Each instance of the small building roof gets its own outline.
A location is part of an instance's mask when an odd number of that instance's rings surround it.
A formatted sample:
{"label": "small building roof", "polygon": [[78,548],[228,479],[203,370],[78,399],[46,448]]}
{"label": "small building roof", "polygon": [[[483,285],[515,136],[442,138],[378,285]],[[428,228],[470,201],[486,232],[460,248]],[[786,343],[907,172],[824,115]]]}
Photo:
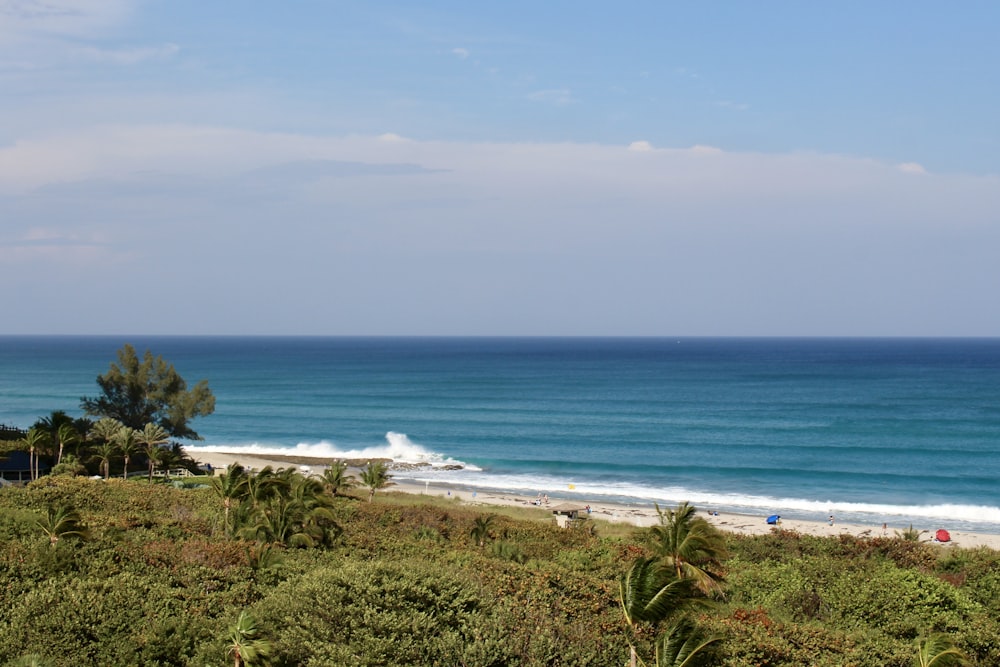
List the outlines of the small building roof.
{"label": "small building roof", "polygon": [[581,512],[586,511],[586,506],[569,503],[562,503],[549,508],[554,512],[564,513],[567,512]]}

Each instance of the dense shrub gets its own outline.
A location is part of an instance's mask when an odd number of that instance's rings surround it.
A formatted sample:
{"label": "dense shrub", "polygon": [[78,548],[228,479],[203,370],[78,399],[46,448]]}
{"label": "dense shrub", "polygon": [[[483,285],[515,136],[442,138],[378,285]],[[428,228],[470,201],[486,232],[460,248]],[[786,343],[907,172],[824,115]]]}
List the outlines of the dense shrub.
{"label": "dense shrub", "polygon": [[[44,479],[25,488],[0,490],[0,665],[31,652],[56,665],[225,665],[225,631],[243,610],[251,612],[275,647],[275,665],[405,664],[410,665],[621,665],[628,659],[628,645],[618,601],[618,578],[631,561],[648,553],[627,530],[607,531],[623,537],[598,537],[605,530],[560,530],[547,518],[523,521],[498,514],[490,519],[487,545],[479,547],[470,532],[483,510],[386,494],[372,503],[337,497],[332,508],[344,531],[338,543],[312,549],[296,549],[227,539],[222,528],[222,505],[211,489],[178,489],[171,485],[64,477]],[[724,667],[825,665],[902,666],[912,661],[915,637],[932,631],[946,632],[980,665],[1000,665],[1000,554],[994,551],[937,547],[889,538],[823,538],[776,531],[760,537],[729,537],[726,599],[699,614],[697,623],[722,636],[717,662]],[[34,520],[59,504],[79,508],[91,532],[90,540],[51,547]]]}
{"label": "dense shrub", "polygon": [[466,645],[476,641],[476,628],[487,627],[482,618],[489,613],[479,594],[478,587],[460,574],[450,575],[419,561],[387,563],[349,563],[334,567],[321,567],[294,581],[287,582],[254,608],[253,613],[262,626],[282,630],[272,634],[275,658],[286,664],[317,665],[460,664]]}

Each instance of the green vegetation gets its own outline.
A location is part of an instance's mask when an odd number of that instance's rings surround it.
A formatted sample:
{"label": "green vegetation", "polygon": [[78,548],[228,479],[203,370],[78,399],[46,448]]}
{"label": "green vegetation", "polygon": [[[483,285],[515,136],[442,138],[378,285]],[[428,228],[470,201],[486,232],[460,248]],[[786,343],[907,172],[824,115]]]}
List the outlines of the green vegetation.
{"label": "green vegetation", "polygon": [[388,471],[386,463],[382,461],[372,461],[361,471],[360,480],[362,484],[370,490],[368,500],[372,501],[377,490],[386,488],[390,483],[391,476]]}
{"label": "green vegetation", "polygon": [[107,373],[96,378],[101,391],[101,395],[81,398],[81,407],[88,415],[115,419],[131,429],[142,431],[150,423],[163,428],[169,436],[188,439],[201,439],[188,423],[196,417],[208,415],[215,411],[215,398],[204,379],[189,390],[185,381],[169,362],[147,350],[141,361],[132,345],[126,344],[117,353],[117,363],[112,362]]}
{"label": "green vegetation", "polygon": [[[633,648],[638,665],[893,667],[1000,664],[1000,553],[985,549],[970,550],[893,538],[818,538],[780,531],[758,537],[704,535],[684,507],[666,511],[659,527],[616,534],[617,527],[598,523],[595,530],[558,529],[544,510],[521,511],[517,518],[439,499],[385,492],[369,503],[369,489],[348,496],[292,469],[251,473],[234,466],[208,483],[184,488],[138,479],[47,476],[24,487],[0,488],[0,664],[202,665],[625,665]],[[706,594],[700,575],[677,574],[678,559],[713,575]],[[663,547],[689,543],[692,531],[714,547],[687,552]],[[662,527],[676,527],[687,526],[688,539],[664,543]]]}
{"label": "green vegetation", "polygon": [[341,461],[332,463],[322,474],[322,481],[327,490],[335,497],[340,495],[341,491],[345,491],[356,485],[356,480],[347,473],[347,464]]}
{"label": "green vegetation", "polygon": [[269,642],[258,637],[258,631],[256,623],[252,617],[244,611],[241,611],[235,624],[230,628],[229,635],[230,643],[226,653],[234,660],[234,667],[252,667],[259,664],[265,664],[271,650],[271,646]]}

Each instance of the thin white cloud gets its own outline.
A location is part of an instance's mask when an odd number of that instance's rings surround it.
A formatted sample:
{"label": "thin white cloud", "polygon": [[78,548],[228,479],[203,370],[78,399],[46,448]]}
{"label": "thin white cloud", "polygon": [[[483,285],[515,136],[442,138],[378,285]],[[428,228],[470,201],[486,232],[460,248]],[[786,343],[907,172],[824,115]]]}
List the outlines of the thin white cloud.
{"label": "thin white cloud", "polygon": [[570,90],[565,88],[551,89],[536,91],[529,94],[528,99],[538,102],[558,106],[562,106],[572,104],[576,102]]}
{"label": "thin white cloud", "polygon": [[131,251],[121,252],[115,250],[100,234],[91,231],[84,234],[71,231],[65,231],[50,227],[32,227],[23,231],[19,236],[9,239],[0,238],[0,265],[20,263],[27,264],[40,261],[49,262],[57,262],[74,267],[97,266],[126,259],[135,255]]}
{"label": "thin white cloud", "polygon": [[468,50],[464,48],[459,47],[452,49],[451,53],[455,55],[461,59],[466,59],[470,54]]}
{"label": "thin white cloud", "polygon": [[649,152],[655,149],[650,142],[643,140],[635,141],[628,145],[628,151],[639,152]]}
{"label": "thin white cloud", "polygon": [[716,147],[705,145],[694,145],[688,150],[695,155],[719,155],[723,153],[722,149]]}
{"label": "thin white cloud", "polygon": [[897,168],[902,172],[912,174],[926,174],[927,172],[925,168],[921,164],[914,162],[906,162],[897,165]]}
{"label": "thin white cloud", "polygon": [[[260,332],[260,323],[248,303],[285,310],[291,333],[308,321],[308,332],[365,332],[460,332],[473,321],[482,333],[599,331],[611,313],[620,333],[663,333],[678,324],[704,332],[794,333],[811,321],[804,334],[852,332],[841,323],[859,315],[854,302],[876,287],[901,298],[881,300],[858,326],[864,331],[935,333],[926,311],[989,300],[985,287],[966,300],[953,299],[955,289],[996,284],[998,271],[988,251],[995,246],[995,211],[1000,210],[1000,178],[956,174],[913,177],[891,163],[840,155],[740,153],[708,146],[656,147],[644,139],[625,146],[570,143],[487,143],[399,140],[398,136],[332,136],[253,132],[206,126],[151,125],[96,128],[0,147],[0,283],[11,308],[48,313],[37,304],[87,303],[79,275],[112,279],[182,254],[204,270],[177,274],[178,291],[214,295],[196,314],[200,330]],[[982,308],[955,310],[956,333],[987,331]],[[122,300],[141,299],[142,281],[120,281]],[[59,331],[67,317],[32,321],[40,330]],[[99,324],[111,332],[130,323],[124,317]],[[189,323],[191,312],[177,305],[169,315]],[[308,309],[319,300],[329,305],[329,317]],[[652,317],[651,302],[662,303],[669,315]],[[587,303],[550,312],[553,303]],[[84,311],[74,321],[97,326]],[[927,285],[935,285],[935,300],[928,306]],[[914,241],[900,253],[900,234]],[[829,314],[830,302],[849,304]]]}
{"label": "thin white cloud", "polygon": [[404,137],[394,133],[385,133],[378,136],[377,139],[382,142],[388,142],[390,143],[410,141]]}

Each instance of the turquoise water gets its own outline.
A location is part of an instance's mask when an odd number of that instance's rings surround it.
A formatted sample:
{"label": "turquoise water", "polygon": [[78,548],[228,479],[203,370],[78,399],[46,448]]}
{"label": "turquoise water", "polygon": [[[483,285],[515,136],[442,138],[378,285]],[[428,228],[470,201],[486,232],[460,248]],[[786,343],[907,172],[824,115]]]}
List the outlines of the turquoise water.
{"label": "turquoise water", "polygon": [[842,339],[601,339],[4,337],[0,339],[0,422],[24,427],[56,408],[79,415],[79,397],[96,393],[96,381],[124,342],[164,355],[190,383],[206,378],[218,400],[216,414],[193,422],[205,440],[195,446],[232,451],[288,451],[319,456],[389,456],[398,460],[463,464],[461,471],[432,468],[409,474],[415,479],[462,486],[646,504],[690,500],[703,507],[819,519],[834,511],[842,521],[955,527],[1000,532],[1000,340]]}

